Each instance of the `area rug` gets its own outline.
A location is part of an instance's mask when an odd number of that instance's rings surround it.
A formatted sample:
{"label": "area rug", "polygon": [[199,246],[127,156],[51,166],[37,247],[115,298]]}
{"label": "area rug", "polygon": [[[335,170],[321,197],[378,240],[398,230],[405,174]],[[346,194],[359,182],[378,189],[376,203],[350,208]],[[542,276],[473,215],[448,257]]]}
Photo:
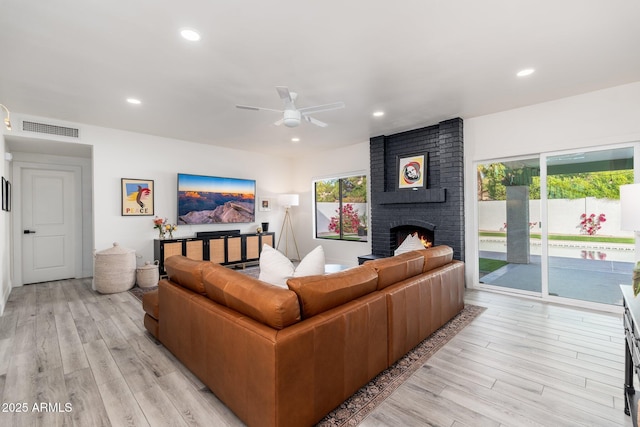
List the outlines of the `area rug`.
{"label": "area rug", "polygon": [[485,310],[486,308],[472,305],[466,305],[462,312],[456,316],[409,352],[393,365],[384,371],[344,402],[316,425],[323,427],[354,426],[358,424],[390,395],[434,354]]}
{"label": "area rug", "polygon": [[154,286],[142,288],[137,285],[127,291],[130,293],[139,300],[142,301],[142,298],[145,293],[156,290],[158,286]]}

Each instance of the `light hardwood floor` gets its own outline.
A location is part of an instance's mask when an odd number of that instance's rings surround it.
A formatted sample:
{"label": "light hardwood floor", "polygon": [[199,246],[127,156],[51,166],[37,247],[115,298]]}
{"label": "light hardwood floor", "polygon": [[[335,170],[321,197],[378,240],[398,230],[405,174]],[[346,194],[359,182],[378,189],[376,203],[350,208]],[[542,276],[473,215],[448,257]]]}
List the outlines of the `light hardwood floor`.
{"label": "light hardwood floor", "polygon": [[631,417],[624,415],[623,407],[624,336],[621,315],[610,314],[572,308],[489,292],[468,291],[465,297],[467,303],[487,307],[486,311],[460,332],[364,421],[361,426],[402,425],[467,426],[632,426]]}
{"label": "light hardwood floor", "polygon": [[[142,325],[143,313],[140,302],[128,293],[101,295],[91,290],[91,279],[82,279],[29,285],[13,289],[0,323],[0,425],[151,426],[177,425],[234,426],[243,424],[167,351],[147,334]],[[575,309],[491,293],[471,291],[467,293],[466,302],[489,308],[428,361],[426,365],[362,422],[363,426],[397,425],[472,426],[558,426],[571,425],[608,426],[631,426],[630,418],[623,414],[623,336],[620,316]],[[34,405],[49,404],[46,408]]]}

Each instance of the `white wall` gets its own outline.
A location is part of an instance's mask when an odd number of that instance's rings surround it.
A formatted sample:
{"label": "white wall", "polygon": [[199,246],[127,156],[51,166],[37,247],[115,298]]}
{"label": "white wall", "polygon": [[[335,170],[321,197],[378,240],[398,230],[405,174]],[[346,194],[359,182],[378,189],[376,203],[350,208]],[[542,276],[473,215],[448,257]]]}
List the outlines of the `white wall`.
{"label": "white wall", "polygon": [[[284,186],[290,181],[289,160],[266,155],[219,147],[100,128],[85,129],[84,139],[94,145],[94,187],[95,245],[98,250],[108,248],[116,240],[122,246],[135,249],[143,261],[153,259],[153,239],[157,237],[157,230],[153,229],[152,217],[122,217],[120,213],[121,178],[153,179],[155,191],[155,214],[160,217],[167,217],[170,223],[177,223],[177,187],[176,178],[178,172],[206,175],[256,179],[256,197],[272,197],[287,190]],[[270,230],[279,231],[282,219],[277,206],[269,212],[262,212],[256,209],[256,222],[249,224],[204,225],[180,225],[173,237],[189,237],[200,231],[239,229],[243,232],[254,232],[261,222],[270,222]]]}
{"label": "white wall", "polygon": [[[591,197],[578,199],[553,199],[548,201],[548,214],[549,222],[547,226],[549,234],[581,234],[579,226],[580,217],[585,211],[587,215],[604,213],[606,221],[602,223],[597,235],[604,236],[633,237],[633,232],[620,229],[620,200],[598,199]],[[503,231],[503,227],[506,222],[506,201],[479,201],[478,206],[478,229],[482,231]],[[529,221],[532,225],[532,232],[540,232],[541,221],[540,200],[529,200]]]}
{"label": "white wall", "polygon": [[[135,250],[140,264],[153,258],[153,239],[158,235],[152,224],[152,217],[123,217],[120,213],[120,178],[154,179],[155,192],[155,214],[176,222],[176,176],[178,172],[255,179],[257,183],[257,198],[272,198],[272,210],[266,213],[257,209],[255,223],[249,224],[180,226],[174,237],[189,237],[199,231],[239,229],[243,232],[254,232],[261,222],[269,222],[278,240],[285,209],[277,204],[277,194],[295,192],[300,194],[300,206],[293,208],[292,213],[297,241],[302,257],[320,243],[324,246],[328,263],[357,265],[357,256],[371,253],[370,243],[352,242],[318,241],[314,239],[313,226],[312,179],[354,173],[369,174],[369,142],[295,160],[238,150],[104,128],[25,115],[13,114],[16,121],[25,119],[49,124],[80,128],[80,136],[77,140],[23,132],[14,127],[11,135],[45,141],[50,140],[90,145],[93,152],[92,177],[93,191],[88,197],[92,206],[93,225],[94,233],[89,240],[93,240],[93,247],[86,249],[84,257],[92,260],[93,251],[109,248],[113,242]],[[10,227],[7,215],[1,215],[0,226],[7,231],[0,247],[2,287],[4,294],[1,301],[6,301],[11,287]],[[34,155],[24,155],[26,159],[32,159]],[[10,167],[2,162],[3,169]]]}
{"label": "white wall", "polygon": [[466,264],[467,285],[472,287],[478,284],[477,269],[478,250],[476,237],[477,217],[475,198],[476,190],[474,161],[485,161],[507,157],[585,148],[640,141],[640,82],[634,83],[494,114],[474,118],[466,119],[464,125],[465,171],[465,211],[466,249],[465,258]]}
{"label": "white wall", "polygon": [[[93,152],[93,192],[88,196],[93,204],[94,246],[88,249],[91,258],[94,250],[102,250],[111,247],[113,242],[118,242],[121,246],[134,249],[138,257],[138,265],[153,259],[153,239],[157,237],[157,231],[153,227],[152,216],[128,217],[121,216],[121,178],[154,179],[155,197],[155,215],[165,217],[175,224],[177,213],[177,188],[176,177],[178,172],[255,179],[257,186],[257,197],[271,197],[291,189],[286,187],[291,180],[289,159],[238,150],[104,128],[23,115],[13,114],[14,119],[26,119],[49,124],[80,128],[80,137],[76,142],[68,138],[50,137],[17,130],[17,123],[11,134],[18,136],[27,136],[32,139],[48,139],[91,145]],[[239,229],[243,232],[254,232],[261,222],[270,222],[270,230],[279,232],[282,221],[282,208],[276,205],[270,212],[262,212],[256,209],[256,222],[249,224],[206,225],[180,226],[174,237],[194,236],[197,231]],[[9,262],[3,261],[0,272],[3,279],[3,289],[12,285],[5,285]],[[2,251],[10,251],[8,232],[0,249],[1,260],[6,258]],[[1,215],[0,228],[9,229],[4,223],[6,215]]]}
{"label": "white wall", "polygon": [[[3,314],[6,302],[9,296],[12,285],[11,278],[11,270],[10,266],[11,261],[9,253],[10,231],[10,215],[6,212],[0,210],[0,230],[2,230],[2,240],[3,244],[0,244],[0,315]],[[4,156],[5,150],[5,140],[2,131],[0,131],[0,153],[2,153],[2,159],[0,159],[0,175],[11,181],[11,177],[8,175],[9,169],[8,164],[5,160]]]}
{"label": "white wall", "polygon": [[371,242],[335,241],[320,239],[315,239],[314,228],[313,197],[312,180],[355,174],[366,174],[368,181],[370,176],[369,141],[330,151],[296,159],[292,167],[294,179],[290,191],[300,193],[300,206],[292,209],[295,232],[299,248],[302,256],[321,244],[325,252],[326,262],[353,266],[358,264],[357,256],[371,254]]}

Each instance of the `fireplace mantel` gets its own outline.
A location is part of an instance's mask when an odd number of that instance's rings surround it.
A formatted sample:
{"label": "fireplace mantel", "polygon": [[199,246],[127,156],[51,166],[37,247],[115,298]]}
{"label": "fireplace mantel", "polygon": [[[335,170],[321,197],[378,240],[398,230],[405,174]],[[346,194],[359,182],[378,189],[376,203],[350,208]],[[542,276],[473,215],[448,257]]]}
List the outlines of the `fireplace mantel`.
{"label": "fireplace mantel", "polygon": [[390,192],[376,192],[375,196],[377,203],[385,205],[387,204],[432,203],[442,203],[446,201],[446,192],[444,188],[434,188],[432,189],[406,190]]}

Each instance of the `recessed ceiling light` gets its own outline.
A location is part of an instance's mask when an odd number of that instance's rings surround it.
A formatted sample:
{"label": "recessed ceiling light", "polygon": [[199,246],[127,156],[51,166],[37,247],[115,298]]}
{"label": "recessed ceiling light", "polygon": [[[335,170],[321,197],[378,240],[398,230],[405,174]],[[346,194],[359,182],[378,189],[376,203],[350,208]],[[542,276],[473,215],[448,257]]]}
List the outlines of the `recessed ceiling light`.
{"label": "recessed ceiling light", "polygon": [[200,34],[194,30],[190,29],[182,29],[180,33],[183,38],[190,41],[199,41],[201,38]]}
{"label": "recessed ceiling light", "polygon": [[300,138],[296,137],[294,137],[290,140],[293,142],[299,142],[300,140]]}
{"label": "recessed ceiling light", "polygon": [[384,116],[385,113],[382,111],[375,111],[373,114],[374,117],[379,117]]}
{"label": "recessed ceiling light", "polygon": [[133,98],[127,98],[127,102],[131,104],[137,105],[141,104],[141,101],[139,99]]}
{"label": "recessed ceiling light", "polygon": [[517,73],[517,76],[520,77],[528,76],[534,73],[536,71],[532,68],[528,68],[522,70]]}

